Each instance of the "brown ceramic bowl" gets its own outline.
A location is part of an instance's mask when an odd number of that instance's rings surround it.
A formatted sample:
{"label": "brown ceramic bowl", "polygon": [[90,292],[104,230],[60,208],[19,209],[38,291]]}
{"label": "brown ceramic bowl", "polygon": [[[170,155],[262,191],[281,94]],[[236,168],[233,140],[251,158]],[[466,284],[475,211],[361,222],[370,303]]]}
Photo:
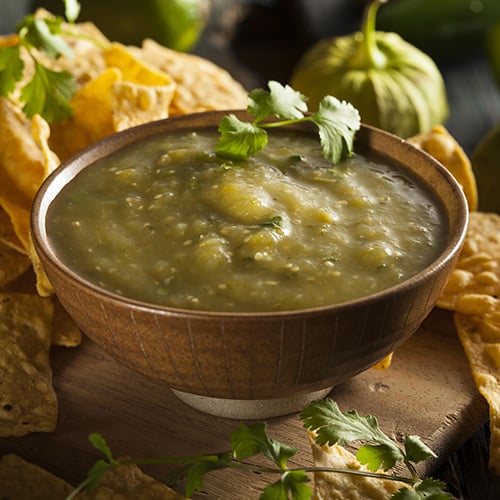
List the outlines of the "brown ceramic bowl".
{"label": "brown ceramic bowl", "polygon": [[141,374],[164,381],[185,402],[206,412],[238,418],[261,418],[299,411],[310,401],[326,395],[332,387],[368,368],[396,349],[412,335],[433,307],[454,264],[465,234],[467,222],[467,205],[461,189],[446,169],[428,155],[396,137],[364,125],[356,136],[355,148],[378,153],[410,169],[444,205],[446,242],[442,252],[427,268],[397,286],[364,298],[326,307],[296,311],[263,313],[223,313],[176,309],[143,303],[107,292],[81,278],[59,260],[46,233],[46,220],[48,208],[60,190],[87,166],[134,141],[178,129],[217,125],[224,114],[218,112],[208,112],[155,122],[116,134],[88,148],[56,170],[42,186],[35,200],[32,216],[33,242],[48,276],[59,299],[80,328],[112,357]]}

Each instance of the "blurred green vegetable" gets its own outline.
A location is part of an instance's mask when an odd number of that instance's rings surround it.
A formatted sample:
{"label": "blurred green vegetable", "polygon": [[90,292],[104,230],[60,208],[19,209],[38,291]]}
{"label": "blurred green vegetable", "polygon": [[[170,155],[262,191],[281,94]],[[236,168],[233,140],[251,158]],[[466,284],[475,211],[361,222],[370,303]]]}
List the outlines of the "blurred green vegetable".
{"label": "blurred green vegetable", "polygon": [[[152,38],[162,44],[175,50],[188,51],[193,48],[204,30],[207,21],[210,8],[210,0],[143,0],[139,2],[132,0],[82,0],[79,21],[93,21],[109,39],[127,44],[140,45],[144,38]],[[63,11],[63,2],[59,0],[38,0],[35,5],[43,7],[55,14],[61,15]]]}
{"label": "blurred green vegetable", "polygon": [[472,168],[476,179],[478,194],[478,209],[487,212],[495,212],[500,214],[500,122],[484,137],[474,150],[471,157]]}
{"label": "blurred green vegetable", "polygon": [[[493,75],[498,85],[500,86],[500,21],[488,32],[486,40],[486,48]],[[500,6],[500,0],[499,3]]]}
{"label": "blurred green vegetable", "polygon": [[409,42],[413,44],[435,59],[460,61],[465,57],[476,54],[483,49],[485,35],[500,19],[500,0],[391,0],[385,8],[381,10],[377,23],[380,30],[396,32]]}
{"label": "blurred green vegetable", "polygon": [[386,33],[375,30],[376,15],[382,0],[376,0],[368,6],[361,31],[346,36],[324,39],[312,47],[298,62],[291,76],[290,84],[308,97],[310,109],[315,109],[324,95],[332,95],[339,99],[351,102],[359,111],[363,122],[376,126],[405,138],[429,129],[434,125],[444,122],[448,114],[448,104],[445,86],[441,73],[431,58],[395,33]]}

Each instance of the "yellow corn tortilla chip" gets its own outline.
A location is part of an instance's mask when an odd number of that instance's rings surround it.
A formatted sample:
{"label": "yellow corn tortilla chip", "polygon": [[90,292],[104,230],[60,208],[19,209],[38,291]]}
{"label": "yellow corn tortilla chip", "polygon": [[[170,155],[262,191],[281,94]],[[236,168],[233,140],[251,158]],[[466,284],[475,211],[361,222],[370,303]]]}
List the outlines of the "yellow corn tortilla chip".
{"label": "yellow corn tortilla chip", "polygon": [[430,130],[409,138],[408,141],[431,155],[446,167],[452,174],[462,187],[468,203],[469,210],[473,211],[477,209],[478,201],[478,195],[476,181],[470,161],[462,148],[450,133],[441,125],[436,125]]}
{"label": "yellow corn tortilla chip", "polygon": [[186,500],[185,498],[159,481],[144,473],[135,465],[121,465],[106,472],[93,492],[76,497],[91,500],[112,500],[116,499],[125,500]]}
{"label": "yellow corn tortilla chip", "polygon": [[[407,487],[405,483],[369,477],[327,472],[314,472],[314,483],[313,500],[360,500],[364,499],[387,500],[399,489]],[[353,454],[343,447],[336,444],[332,446],[318,446],[310,435],[314,463],[316,467],[334,468],[358,470],[367,470],[365,466],[360,463]]]}
{"label": "yellow corn tortilla chip", "polygon": [[123,80],[131,83],[135,83],[144,85],[161,86],[169,86],[173,84],[173,81],[169,74],[157,69],[145,62],[140,57],[136,57],[133,51],[121,44],[117,43],[112,43],[103,53],[107,67],[114,67],[119,69],[123,76]]}
{"label": "yellow corn tortilla chip", "polygon": [[0,461],[0,494],[2,499],[23,500],[32,500],[36,499],[45,500],[63,500],[73,491],[73,487],[65,481],[55,476],[49,472],[33,464],[16,455],[10,454],[2,457]]}
{"label": "yellow corn tortilla chip", "polygon": [[469,224],[465,242],[455,267],[437,303],[439,307],[468,314],[478,315],[492,322],[500,324],[500,266],[500,215],[492,213],[471,212]]}
{"label": "yellow corn tortilla chip", "polygon": [[36,290],[38,294],[42,297],[49,297],[53,295],[54,291],[52,286],[46,274],[39,257],[35,249],[32,241],[30,236],[29,241],[28,253],[36,278]]}
{"label": "yellow corn tortilla chip", "polygon": [[76,92],[71,102],[73,109],[73,121],[77,126],[82,127],[88,132],[88,136],[86,140],[89,144],[105,137],[111,134],[115,131],[113,125],[113,112],[112,89],[114,84],[122,79],[122,73],[117,67],[107,68],[99,75],[95,78],[89,81]]}
{"label": "yellow corn tortilla chip", "polygon": [[22,275],[29,269],[31,262],[27,256],[7,246],[0,242],[0,288],[3,288],[14,281]]}
{"label": "yellow corn tortilla chip", "polygon": [[5,35],[0,37],[0,47],[4,47],[15,46],[19,44],[19,36],[16,34],[8,34],[10,35]]}
{"label": "yellow corn tortilla chip", "polygon": [[70,316],[60,303],[58,299],[54,297],[53,299],[54,309],[54,316],[52,328],[52,345],[67,347],[75,347],[81,344],[82,336],[81,332]]}
{"label": "yellow corn tortilla chip", "polygon": [[121,131],[131,127],[152,121],[167,118],[169,106],[174,92],[174,86],[160,86],[142,85],[123,81],[114,83],[112,93],[112,102],[113,114],[112,116],[114,131]]}
{"label": "yellow corn tortilla chip", "polygon": [[30,246],[30,218],[31,200],[27,198],[18,190],[9,177],[5,176],[0,168],[0,206],[8,215],[12,225],[13,230],[25,253],[28,254]]}
{"label": "yellow corn tortilla chip", "polygon": [[208,110],[219,110],[241,108],[247,108],[247,92],[242,85],[231,76],[228,72],[211,61],[195,55],[178,52],[167,48],[150,39],[145,39],[141,48],[131,47],[130,49],[136,56],[158,70],[168,74],[176,84],[176,90],[169,111],[170,116]]}
{"label": "yellow corn tortilla chip", "polygon": [[[46,66],[59,71],[68,71],[74,76],[78,85],[82,85],[99,75],[106,67],[102,54],[105,47],[109,46],[110,42],[106,36],[98,29],[96,25],[90,22],[81,22],[73,24],[65,23],[62,24],[63,38],[72,50],[74,57],[60,56],[56,61],[42,53],[37,53],[37,58],[41,60]],[[35,13],[35,17],[40,18],[45,18],[53,15],[48,11],[40,7]]]}
{"label": "yellow corn tortilla chip", "polygon": [[42,181],[59,166],[60,160],[54,151],[50,148],[49,143],[50,135],[51,131],[48,122],[39,115],[35,115],[32,120],[32,135],[36,143],[39,147],[42,153],[43,159],[43,172]]}
{"label": "yellow corn tortilla chip", "polygon": [[500,474],[500,328],[494,325],[489,324],[480,318],[459,313],[454,313],[454,320],[458,335],[468,360],[475,383],[479,391],[487,401],[489,406],[490,441],[489,446],[489,467],[494,474]]}
{"label": "yellow corn tortilla chip", "polygon": [[42,153],[32,137],[29,122],[19,113],[11,102],[5,98],[0,97],[0,167],[11,180],[14,186],[28,198],[32,199],[41,184],[44,174]]}
{"label": "yellow corn tortilla chip", "polygon": [[0,293],[0,437],[11,436],[22,436],[32,432],[52,432],[56,427],[58,404],[52,384],[52,373],[49,360],[49,353],[51,341],[51,328],[53,317],[53,306],[51,301],[32,294],[8,293]]}
{"label": "yellow corn tortilla chip", "polygon": [[392,362],[393,354],[394,353],[391,353],[388,355],[373,366],[372,368],[385,370],[389,368]]}
{"label": "yellow corn tortilla chip", "polygon": [[20,253],[26,254],[26,251],[16,234],[12,225],[9,215],[0,207],[0,243]]}

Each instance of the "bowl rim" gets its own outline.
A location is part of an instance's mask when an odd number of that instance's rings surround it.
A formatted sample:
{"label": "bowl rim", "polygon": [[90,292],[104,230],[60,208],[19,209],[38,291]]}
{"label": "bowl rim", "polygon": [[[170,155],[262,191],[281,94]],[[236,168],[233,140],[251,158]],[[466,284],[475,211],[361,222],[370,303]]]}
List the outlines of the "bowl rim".
{"label": "bowl rim", "polygon": [[[467,202],[461,186],[449,171],[434,157],[394,134],[363,123],[357,135],[384,137],[395,144],[399,143],[410,153],[415,156],[426,157],[426,162],[432,165],[456,194],[456,203],[459,209],[457,217],[458,221],[455,231],[450,234],[441,253],[427,266],[399,283],[375,293],[350,300],[332,304],[307,308],[272,311],[215,311],[199,309],[187,309],[145,302],[117,294],[98,286],[82,277],[59,259],[49,241],[46,230],[46,217],[48,209],[58,192],[82,170],[107,155],[141,140],[167,132],[172,127],[181,123],[182,129],[199,128],[215,128],[215,124],[198,123],[209,115],[218,123],[223,116],[232,113],[240,117],[249,116],[245,109],[204,111],[171,117],[142,124],[111,135],[86,147],[63,162],[47,176],[35,195],[30,216],[30,233],[36,253],[41,254],[71,282],[76,285],[87,288],[109,301],[138,310],[179,317],[200,318],[207,317],[225,320],[272,319],[297,318],[324,314],[371,304],[395,293],[413,289],[445,266],[457,256],[465,238],[469,216]],[[304,130],[303,126],[308,127],[312,124],[305,123],[298,128]]]}

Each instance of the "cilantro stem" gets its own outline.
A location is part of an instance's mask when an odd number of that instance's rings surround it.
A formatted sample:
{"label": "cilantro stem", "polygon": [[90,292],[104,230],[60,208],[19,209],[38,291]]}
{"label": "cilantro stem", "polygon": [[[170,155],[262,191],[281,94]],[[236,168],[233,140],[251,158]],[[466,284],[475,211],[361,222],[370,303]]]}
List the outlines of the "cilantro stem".
{"label": "cilantro stem", "polygon": [[93,37],[90,35],[86,35],[80,32],[73,31],[69,29],[65,29],[61,31],[61,34],[69,37],[90,42],[92,43],[101,49],[107,49],[109,46],[109,42],[105,42]]}
{"label": "cilantro stem", "polygon": [[305,116],[301,118],[269,122],[254,122],[254,126],[255,125],[261,128],[275,128],[288,125],[297,124],[303,122],[312,121],[312,118],[309,116]]}
{"label": "cilantro stem", "polygon": [[374,0],[368,6],[365,12],[361,35],[362,35],[358,53],[351,59],[350,66],[353,68],[362,68],[367,69],[372,68],[379,69],[385,67],[387,60],[386,55],[377,47],[375,23],[376,25],[376,15],[378,10],[381,5],[387,2],[387,0]]}

